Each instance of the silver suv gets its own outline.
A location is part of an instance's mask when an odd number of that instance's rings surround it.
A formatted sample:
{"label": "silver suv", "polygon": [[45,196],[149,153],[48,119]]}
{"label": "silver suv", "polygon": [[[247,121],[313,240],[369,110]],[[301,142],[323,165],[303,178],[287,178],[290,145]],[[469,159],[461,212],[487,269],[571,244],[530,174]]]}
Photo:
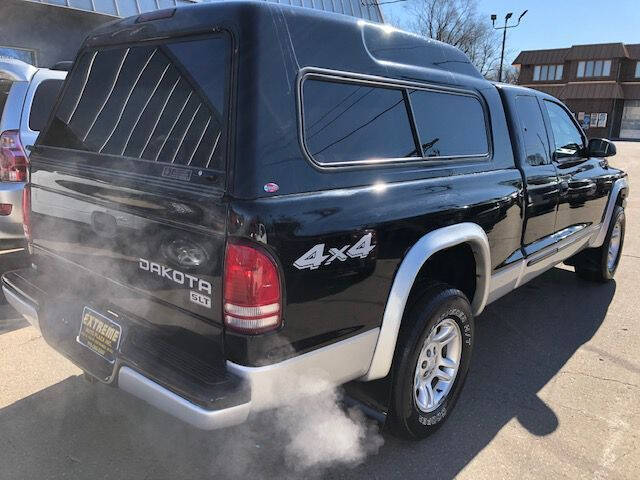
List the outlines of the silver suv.
{"label": "silver suv", "polygon": [[39,132],[45,125],[66,76],[66,71],[35,67],[22,61],[10,58],[0,58],[0,240],[0,248],[18,247],[24,245],[24,236],[22,224],[22,191],[27,178],[27,160],[30,146],[34,144]]}

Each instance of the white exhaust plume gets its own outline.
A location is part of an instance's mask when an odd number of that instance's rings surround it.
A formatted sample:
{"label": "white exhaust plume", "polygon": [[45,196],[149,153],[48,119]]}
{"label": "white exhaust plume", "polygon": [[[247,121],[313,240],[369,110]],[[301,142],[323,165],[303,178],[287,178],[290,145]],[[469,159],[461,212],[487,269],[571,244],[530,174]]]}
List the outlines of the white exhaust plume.
{"label": "white exhaust plume", "polygon": [[335,464],[343,464],[356,465],[364,461],[367,455],[376,453],[384,442],[376,422],[367,418],[360,410],[354,407],[347,410],[342,404],[342,389],[326,380],[321,370],[302,375],[298,374],[274,379],[268,384],[261,383],[259,390],[253,392],[256,402],[264,408],[275,408],[273,429],[285,437],[284,455],[288,467],[296,471],[329,467]]}
{"label": "white exhaust plume", "polygon": [[[320,392],[297,400],[293,403],[283,406],[276,412],[277,428],[282,429],[288,437],[288,442],[285,448],[286,460],[289,467],[298,470],[320,467],[328,467],[336,463],[356,465],[364,461],[367,455],[376,453],[384,442],[375,422],[367,419],[361,411],[354,407],[344,411],[340,401],[340,390],[325,383]],[[319,385],[313,385],[312,390],[316,389]]]}

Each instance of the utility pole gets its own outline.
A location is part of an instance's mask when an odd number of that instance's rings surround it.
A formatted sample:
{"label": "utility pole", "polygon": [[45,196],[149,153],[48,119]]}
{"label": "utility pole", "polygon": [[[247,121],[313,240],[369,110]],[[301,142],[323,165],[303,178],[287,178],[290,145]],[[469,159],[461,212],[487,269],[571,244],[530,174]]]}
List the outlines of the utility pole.
{"label": "utility pole", "polygon": [[513,13],[509,12],[505,17],[505,22],[504,27],[496,27],[495,22],[497,18],[497,14],[492,14],[491,17],[493,28],[496,30],[503,30],[503,34],[500,63],[498,75],[498,81],[501,82],[502,80],[502,72],[503,68],[504,54],[506,39],[506,33],[508,28],[514,28],[519,25],[521,20],[527,12],[529,10],[525,10],[519,17],[517,23],[514,25],[508,25],[508,20],[512,17]]}

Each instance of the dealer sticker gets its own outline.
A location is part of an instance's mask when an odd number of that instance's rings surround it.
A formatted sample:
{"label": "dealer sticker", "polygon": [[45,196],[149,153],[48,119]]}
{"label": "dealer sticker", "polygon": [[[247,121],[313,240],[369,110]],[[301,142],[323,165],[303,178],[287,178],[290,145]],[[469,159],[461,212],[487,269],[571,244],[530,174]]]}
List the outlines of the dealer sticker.
{"label": "dealer sticker", "polygon": [[116,351],[118,350],[122,333],[121,326],[116,323],[105,316],[86,306],[83,311],[80,330],[76,339],[78,343],[82,344],[102,357],[110,363],[114,363]]}

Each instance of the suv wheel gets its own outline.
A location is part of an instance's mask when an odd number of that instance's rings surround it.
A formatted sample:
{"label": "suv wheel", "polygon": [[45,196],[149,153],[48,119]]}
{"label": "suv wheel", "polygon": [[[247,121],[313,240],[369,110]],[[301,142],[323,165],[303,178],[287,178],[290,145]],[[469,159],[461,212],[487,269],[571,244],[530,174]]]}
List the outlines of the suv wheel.
{"label": "suv wheel", "polygon": [[424,438],[439,428],[452,410],[464,384],[470,361],[474,337],[474,322],[469,301],[461,291],[444,284],[430,286],[403,321],[394,363],[393,389],[389,421],[393,431],[403,437],[417,439]]}
{"label": "suv wheel", "polygon": [[618,266],[622,252],[625,230],[625,216],[624,209],[617,205],[614,210],[607,234],[604,242],[601,247],[587,250],[576,264],[575,269],[577,275],[582,278],[593,281],[604,282],[608,281],[612,279]]}

